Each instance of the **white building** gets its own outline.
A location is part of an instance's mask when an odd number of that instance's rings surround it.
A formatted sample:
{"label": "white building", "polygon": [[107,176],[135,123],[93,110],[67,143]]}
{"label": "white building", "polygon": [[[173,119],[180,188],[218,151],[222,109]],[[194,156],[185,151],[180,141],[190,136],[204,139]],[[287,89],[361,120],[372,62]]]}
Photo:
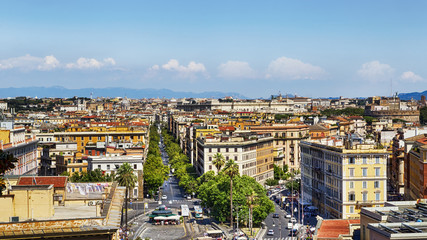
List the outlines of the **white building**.
{"label": "white building", "polygon": [[138,178],[135,188],[130,191],[130,196],[134,198],[143,199],[143,155],[124,155],[112,154],[108,154],[105,156],[88,156],[88,171],[91,170],[99,169],[103,171],[107,174],[115,174],[122,164],[129,163],[133,169],[135,174]]}

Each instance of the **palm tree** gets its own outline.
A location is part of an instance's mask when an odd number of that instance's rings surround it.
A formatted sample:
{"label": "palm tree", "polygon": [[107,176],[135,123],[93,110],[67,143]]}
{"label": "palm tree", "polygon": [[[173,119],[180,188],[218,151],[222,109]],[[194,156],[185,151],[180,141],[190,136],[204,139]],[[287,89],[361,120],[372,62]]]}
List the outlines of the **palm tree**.
{"label": "palm tree", "polygon": [[129,198],[128,194],[129,190],[134,188],[137,181],[137,176],[133,174],[133,169],[129,163],[123,163],[117,171],[116,180],[119,184],[121,186],[125,186],[126,188],[126,195],[125,193],[126,203],[125,214],[126,228],[127,230],[128,216],[127,212],[128,208],[128,202]]}
{"label": "palm tree", "polygon": [[222,167],[225,163],[225,161],[224,157],[221,153],[217,153],[213,156],[214,160],[211,162],[214,164],[217,169],[218,173],[219,173]]}
{"label": "palm tree", "polygon": [[233,227],[233,197],[232,199],[233,195],[232,189],[233,185],[233,178],[237,175],[239,174],[239,168],[237,164],[232,160],[229,160],[226,164],[224,169],[224,173],[228,175],[230,178],[230,206],[231,222],[230,226]]}
{"label": "palm tree", "polygon": [[248,205],[249,209],[249,225],[251,234],[252,236],[252,209],[256,206],[255,202],[257,201],[258,197],[254,190],[253,189],[249,195],[247,195],[247,199],[246,204]]}

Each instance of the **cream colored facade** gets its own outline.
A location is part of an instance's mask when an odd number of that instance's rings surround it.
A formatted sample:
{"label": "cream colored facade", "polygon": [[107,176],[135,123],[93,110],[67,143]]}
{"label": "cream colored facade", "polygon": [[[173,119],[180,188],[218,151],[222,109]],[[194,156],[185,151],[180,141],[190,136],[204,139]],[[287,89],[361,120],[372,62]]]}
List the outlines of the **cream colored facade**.
{"label": "cream colored facade", "polygon": [[346,219],[359,218],[359,212],[362,207],[382,206],[387,198],[387,183],[386,167],[389,154],[386,149],[375,149],[375,145],[365,144],[358,144],[352,147],[337,147],[324,145],[312,142],[301,142],[301,147],[302,165],[301,169],[302,175],[304,200],[310,202],[315,206],[319,208],[319,213],[326,218],[333,218]]}
{"label": "cream colored facade", "polygon": [[54,207],[53,198],[54,190],[53,185],[43,185],[29,186],[25,185],[23,186],[12,186],[12,189],[9,194],[10,195],[0,196],[0,222],[9,222],[10,217],[19,217],[19,221],[22,221],[30,219],[48,218],[54,215]]}

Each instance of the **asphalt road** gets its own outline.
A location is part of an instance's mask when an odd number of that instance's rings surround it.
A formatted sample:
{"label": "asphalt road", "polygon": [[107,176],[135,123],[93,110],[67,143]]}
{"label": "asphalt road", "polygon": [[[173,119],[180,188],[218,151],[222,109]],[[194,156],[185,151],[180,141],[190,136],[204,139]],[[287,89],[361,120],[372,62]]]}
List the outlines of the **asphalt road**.
{"label": "asphalt road", "polygon": [[[267,227],[267,231],[264,236],[264,239],[271,239],[284,238],[288,236],[290,236],[290,232],[287,228],[287,224],[290,220],[285,218],[285,211],[280,209],[280,207],[275,203],[274,202],[275,209],[275,213],[279,214],[279,218],[273,218],[273,213],[269,214],[267,218],[263,221],[266,223]],[[274,229],[274,235],[267,235],[269,229]]]}

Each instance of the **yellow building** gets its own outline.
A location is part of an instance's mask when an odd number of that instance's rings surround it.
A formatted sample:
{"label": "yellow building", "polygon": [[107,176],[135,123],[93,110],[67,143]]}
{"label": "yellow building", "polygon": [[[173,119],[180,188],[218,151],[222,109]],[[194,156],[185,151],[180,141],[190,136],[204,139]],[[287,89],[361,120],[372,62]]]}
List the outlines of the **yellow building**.
{"label": "yellow building", "polygon": [[335,218],[344,219],[359,218],[359,212],[362,207],[382,206],[387,198],[387,173],[386,169],[389,152],[385,149],[376,149],[375,145],[371,144],[346,144],[338,146],[303,141],[300,143],[302,160],[301,165],[301,171],[303,194],[304,201],[310,202],[319,209],[319,214],[327,218]]}
{"label": "yellow building", "polygon": [[20,221],[31,219],[43,218],[47,218],[53,216],[54,212],[54,207],[53,198],[54,190],[53,185],[24,185],[22,186],[12,186],[12,189],[8,195],[0,196],[0,222],[9,222],[11,217],[18,217]]}
{"label": "yellow building", "polygon": [[254,178],[258,181],[256,182],[264,183],[267,179],[274,178],[274,157],[273,138],[271,137],[268,137],[264,138],[259,138],[257,142],[256,153],[256,175]]}

